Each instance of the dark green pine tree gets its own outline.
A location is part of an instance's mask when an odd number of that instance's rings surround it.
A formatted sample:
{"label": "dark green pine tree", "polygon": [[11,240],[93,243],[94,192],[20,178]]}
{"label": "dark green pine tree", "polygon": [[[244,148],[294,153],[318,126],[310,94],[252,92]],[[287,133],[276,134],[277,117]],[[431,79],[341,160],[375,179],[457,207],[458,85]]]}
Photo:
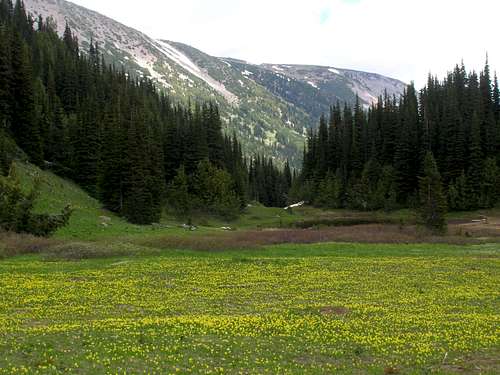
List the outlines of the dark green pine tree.
{"label": "dark green pine tree", "polygon": [[33,163],[40,166],[43,164],[43,148],[41,136],[36,116],[32,70],[28,47],[16,31],[12,39],[12,66],[11,93],[12,101],[11,108],[12,116],[11,129],[17,143],[28,155]]}
{"label": "dark green pine tree", "polygon": [[10,57],[11,57],[10,49],[9,34],[4,26],[0,26],[0,51],[2,51],[0,54],[0,127],[4,129],[8,128],[10,124],[10,118],[11,110],[10,112],[11,100],[10,95],[11,63]]}
{"label": "dark green pine tree", "polygon": [[496,125],[495,130],[497,141],[496,140],[497,146],[496,154],[497,156],[497,163],[500,163],[500,90],[497,76],[495,73],[494,82],[493,98],[494,108],[494,114]]}
{"label": "dark green pine tree", "polygon": [[332,171],[336,171],[339,166],[339,162],[342,158],[341,135],[341,126],[342,120],[341,115],[340,104],[339,103],[331,108],[330,115],[330,119],[328,135],[328,170]]}
{"label": "dark green pine tree", "polygon": [[11,0],[0,0],[0,23],[10,23],[13,11],[13,5]]}
{"label": "dark green pine tree", "polygon": [[427,228],[437,233],[442,233],[446,231],[447,224],[446,221],[446,215],[447,211],[446,198],[443,189],[441,178],[436,162],[431,152],[428,152],[424,161],[423,176],[419,178],[419,190],[420,204],[419,211],[422,222]]}
{"label": "dark green pine tree", "polygon": [[166,181],[168,183],[173,180],[176,175],[177,169],[181,166],[182,160],[182,148],[180,130],[176,125],[174,121],[172,121],[163,126],[163,146],[164,162],[164,166]]}
{"label": "dark green pine tree", "polygon": [[402,126],[400,135],[396,150],[394,162],[394,167],[396,172],[396,176],[398,189],[398,201],[403,204],[406,205],[413,192],[415,191],[416,186],[414,182],[415,175],[412,167],[414,154],[413,153],[411,145],[410,134],[407,123],[403,123]]}
{"label": "dark green pine tree", "polygon": [[222,125],[218,108],[215,104],[211,103],[204,109],[204,121],[207,131],[207,142],[208,146],[209,160],[215,165],[219,167],[224,167],[223,163],[224,159],[223,144],[222,129]]}
{"label": "dark green pine tree", "polygon": [[356,101],[354,111],[354,117],[352,135],[352,141],[350,159],[351,174],[355,177],[359,177],[362,171],[364,163],[363,156],[363,152],[362,133],[364,128],[366,127],[365,122],[365,117],[364,112],[361,106],[360,101],[358,96],[356,96]]}
{"label": "dark green pine tree", "polygon": [[500,184],[500,172],[495,158],[489,158],[484,162],[483,178],[481,184],[481,195],[480,206],[483,208],[491,208],[495,207],[499,200]]}
{"label": "dark green pine tree", "polygon": [[317,136],[317,148],[316,163],[315,170],[317,171],[316,178],[319,180],[325,177],[328,169],[328,129],[327,122],[324,116],[321,116],[320,120],[320,124]]}
{"label": "dark green pine tree", "polygon": [[31,43],[33,34],[33,22],[27,14],[24,4],[23,0],[17,0],[14,6],[12,17],[13,24],[16,29],[20,34],[21,37],[29,43]]}
{"label": "dark green pine tree", "polygon": [[289,191],[292,185],[293,181],[293,179],[290,166],[288,159],[285,164],[283,174],[284,172],[284,179],[286,184],[287,190],[288,191]]}
{"label": "dark green pine tree", "polygon": [[494,106],[495,118],[497,125],[497,127],[500,127],[500,89],[497,75],[495,74],[494,78],[493,99]]}
{"label": "dark green pine tree", "polygon": [[75,137],[72,141],[74,152],[74,160],[73,164],[74,178],[80,185],[92,195],[97,196],[97,184],[99,175],[100,153],[100,132],[99,125],[97,121],[97,104],[95,100],[95,91],[83,105],[79,111],[78,126],[75,133]]}
{"label": "dark green pine tree", "polygon": [[69,23],[66,23],[65,30],[63,36],[63,40],[66,47],[69,52],[74,55],[77,56],[79,52],[79,46],[77,38],[74,36],[68,24]]}
{"label": "dark green pine tree", "polygon": [[350,173],[352,169],[351,162],[352,149],[353,141],[353,132],[354,124],[352,110],[346,103],[343,110],[342,139],[342,157],[340,165],[341,172],[343,176],[343,180],[347,181]]}
{"label": "dark green pine tree", "polygon": [[481,135],[483,152],[487,155],[495,155],[497,150],[499,140],[497,139],[498,135],[495,119],[493,97],[489,64],[487,59],[484,69],[480,76],[480,108],[479,116],[481,124]]}
{"label": "dark green pine tree", "polygon": [[154,220],[155,215],[153,211],[153,198],[150,190],[147,185],[149,177],[147,154],[144,147],[145,143],[145,129],[141,121],[136,114],[133,119],[128,132],[126,153],[128,157],[125,178],[123,214],[130,222],[142,225],[151,224]]}
{"label": "dark green pine tree", "polygon": [[467,173],[468,197],[468,204],[470,209],[476,209],[480,207],[481,193],[481,186],[483,178],[483,174],[484,162],[482,148],[481,149],[480,121],[476,112],[474,112],[472,120],[470,145],[469,166]]}
{"label": "dark green pine tree", "polygon": [[123,135],[123,131],[120,127],[119,120],[119,108],[116,102],[108,107],[105,112],[103,135],[103,141],[101,157],[101,164],[98,182],[98,186],[99,196],[105,208],[113,212],[119,213],[123,210],[124,166],[125,145],[126,139]]}
{"label": "dark green pine tree", "polygon": [[168,202],[169,206],[173,209],[176,216],[183,219],[187,219],[190,218],[193,199],[189,191],[189,182],[188,177],[183,166],[181,166],[177,171],[176,175],[169,185],[168,188]]}
{"label": "dark green pine tree", "polygon": [[193,149],[191,150],[194,155],[194,159],[196,164],[202,160],[209,158],[209,148],[207,138],[207,128],[203,122],[203,110],[201,106],[197,105],[194,112],[193,117],[192,131]]}
{"label": "dark green pine tree", "polygon": [[454,211],[465,211],[469,209],[470,205],[468,198],[468,191],[467,178],[463,170],[461,176],[455,180],[454,183],[449,186],[448,194],[449,208]]}
{"label": "dark green pine tree", "polygon": [[447,87],[446,98],[444,105],[444,114],[441,121],[442,135],[441,145],[442,147],[442,159],[440,164],[443,171],[443,179],[447,184],[459,177],[462,171],[466,167],[463,165],[464,159],[464,152],[465,146],[464,131],[460,115],[456,89],[450,85]]}
{"label": "dark green pine tree", "polygon": [[7,137],[5,131],[2,129],[0,129],[0,176],[5,176],[8,174],[10,167],[11,162],[10,158],[8,154],[7,145]]}
{"label": "dark green pine tree", "polygon": [[146,127],[146,146],[148,151],[147,156],[147,173],[148,177],[146,182],[152,198],[151,203],[151,211],[150,223],[157,223],[160,221],[163,207],[165,200],[165,193],[166,189],[165,182],[165,176],[163,163],[164,159],[162,147],[160,141],[160,132],[157,126],[151,126],[151,122],[150,125]]}

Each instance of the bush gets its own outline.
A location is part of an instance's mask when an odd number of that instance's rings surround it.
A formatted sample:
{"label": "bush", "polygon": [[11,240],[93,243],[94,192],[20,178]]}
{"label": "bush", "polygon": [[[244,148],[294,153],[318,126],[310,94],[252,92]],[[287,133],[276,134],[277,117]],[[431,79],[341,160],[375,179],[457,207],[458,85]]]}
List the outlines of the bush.
{"label": "bush", "polygon": [[16,175],[14,165],[7,176],[0,176],[0,229],[7,231],[19,233],[26,233],[41,237],[47,237],[51,235],[58,229],[66,225],[72,213],[72,209],[68,206],[58,215],[36,214],[34,212],[35,203],[38,196],[40,181],[36,180],[34,186],[29,193],[24,193],[21,187],[19,180]]}
{"label": "bush", "polygon": [[170,207],[178,217],[185,218],[189,218],[192,211],[197,211],[223,217],[226,219],[235,219],[241,211],[241,202],[234,188],[235,184],[230,174],[223,170],[216,167],[207,160],[199,162],[196,170],[192,176],[187,176],[183,167],[179,169],[176,176],[170,185],[168,191],[168,201]]}

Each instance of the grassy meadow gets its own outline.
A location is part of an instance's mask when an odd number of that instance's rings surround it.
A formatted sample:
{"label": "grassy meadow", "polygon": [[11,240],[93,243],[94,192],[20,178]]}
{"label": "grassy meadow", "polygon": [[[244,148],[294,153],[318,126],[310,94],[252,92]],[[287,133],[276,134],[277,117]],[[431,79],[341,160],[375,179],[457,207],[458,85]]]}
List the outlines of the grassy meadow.
{"label": "grassy meadow", "polygon": [[[238,221],[229,223],[208,218],[196,218],[197,231],[187,230],[167,214],[159,225],[144,227],[131,225],[100,208],[98,203],[72,184],[43,172],[40,210],[55,212],[70,202],[76,209],[69,226],[60,230],[53,239],[44,240],[26,236],[0,234],[0,364],[0,374],[225,374],[331,374],[500,374],[500,246],[496,211],[451,216],[450,235],[443,237],[431,236],[415,228],[413,215],[407,211],[366,215],[342,211],[322,212],[309,207],[289,212],[252,206]],[[20,165],[19,174],[24,186],[30,186],[37,169]],[[491,216],[487,224],[469,224],[482,214]],[[311,221],[311,227],[299,230],[298,224]]]}

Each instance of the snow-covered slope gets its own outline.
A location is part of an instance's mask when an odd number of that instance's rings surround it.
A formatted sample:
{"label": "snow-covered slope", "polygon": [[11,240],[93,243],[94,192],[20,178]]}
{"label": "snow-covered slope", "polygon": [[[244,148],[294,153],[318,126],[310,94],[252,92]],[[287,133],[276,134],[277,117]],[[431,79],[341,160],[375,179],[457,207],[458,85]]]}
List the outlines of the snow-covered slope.
{"label": "snow-covered slope", "polygon": [[404,88],[404,84],[396,80],[374,74],[339,69],[331,67],[314,67],[287,65],[254,65],[238,60],[210,56],[190,46],[166,40],[155,40],[144,34],[98,13],[63,0],[24,0],[28,11],[35,15],[53,18],[61,35],[67,22],[78,37],[83,50],[87,49],[91,39],[99,42],[101,51],[108,62],[121,66],[134,75],[151,77],[159,87],[176,99],[183,102],[213,100],[219,104],[227,131],[236,133],[240,138],[247,152],[259,152],[283,160],[287,157],[298,166],[307,127],[316,125],[318,117],[329,110],[329,106],[337,100],[353,102],[357,93],[365,105],[371,103],[385,90],[392,94],[400,94]]}

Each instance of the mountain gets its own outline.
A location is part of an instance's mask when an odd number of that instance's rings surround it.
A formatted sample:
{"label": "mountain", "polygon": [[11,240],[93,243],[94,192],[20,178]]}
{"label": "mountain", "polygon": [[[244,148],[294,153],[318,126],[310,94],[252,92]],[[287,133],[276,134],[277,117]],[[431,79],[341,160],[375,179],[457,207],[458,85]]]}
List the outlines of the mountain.
{"label": "mountain", "polygon": [[25,0],[26,9],[35,16],[51,17],[61,35],[67,22],[77,36],[83,50],[87,50],[92,39],[99,42],[101,51],[107,62],[120,66],[133,75],[151,77],[160,89],[164,90],[174,98],[185,103],[196,100],[213,100],[218,103],[227,131],[238,135],[247,153],[263,153],[281,160],[290,159],[293,165],[299,166],[304,140],[308,128],[316,125],[321,114],[329,112],[330,105],[338,101],[352,103],[358,94],[364,105],[368,106],[385,91],[397,95],[401,94],[406,86],[403,82],[375,74],[329,67],[288,65],[253,64],[236,59],[214,57],[185,44],[164,40],[157,40],[98,13],[63,0]]}

